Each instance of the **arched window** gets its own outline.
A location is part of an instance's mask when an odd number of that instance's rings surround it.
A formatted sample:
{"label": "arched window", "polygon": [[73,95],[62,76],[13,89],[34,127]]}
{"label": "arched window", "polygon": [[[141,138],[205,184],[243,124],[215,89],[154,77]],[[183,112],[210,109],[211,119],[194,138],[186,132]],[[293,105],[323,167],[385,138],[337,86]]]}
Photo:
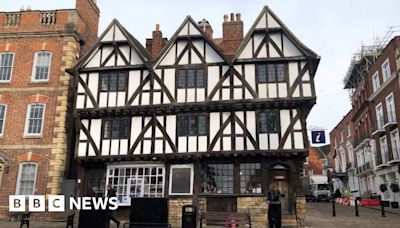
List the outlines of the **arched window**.
{"label": "arched window", "polygon": [[7,82],[11,81],[12,72],[14,59],[14,53],[8,52],[3,52],[1,53],[0,54],[0,82]]}
{"label": "arched window", "polygon": [[38,136],[42,135],[45,111],[45,104],[39,103],[35,103],[28,105],[25,127],[25,135],[32,136]]}
{"label": "arched window", "polygon": [[26,163],[21,163],[19,167],[18,178],[16,190],[16,195],[33,195],[35,191],[35,187],[37,172],[38,165],[36,163],[32,162],[24,162]]}
{"label": "arched window", "polygon": [[50,72],[51,60],[51,52],[44,51],[40,51],[35,53],[33,68],[32,73],[32,81],[39,82],[44,81],[48,81]]}
{"label": "arched window", "polygon": [[3,135],[5,122],[6,112],[6,107],[8,107],[4,104],[0,104],[0,138]]}

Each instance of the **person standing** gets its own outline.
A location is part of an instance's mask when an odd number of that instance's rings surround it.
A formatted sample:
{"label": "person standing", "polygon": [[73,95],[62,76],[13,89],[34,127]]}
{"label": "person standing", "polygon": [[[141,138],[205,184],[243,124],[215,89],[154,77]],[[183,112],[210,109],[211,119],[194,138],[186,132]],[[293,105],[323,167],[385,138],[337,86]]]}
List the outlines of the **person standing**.
{"label": "person standing", "polygon": [[280,196],[280,191],[275,189],[275,186],[271,185],[269,190],[267,194],[268,210],[268,218],[269,228],[280,228],[281,226],[281,204],[280,200],[281,194]]}
{"label": "person standing", "polygon": [[[112,185],[107,185],[107,198],[114,197],[116,197],[116,191],[115,189],[110,186]],[[108,215],[110,219],[111,220],[117,224],[117,228],[118,226],[119,228],[120,222],[113,214],[112,211],[108,208],[107,207],[108,212]]]}

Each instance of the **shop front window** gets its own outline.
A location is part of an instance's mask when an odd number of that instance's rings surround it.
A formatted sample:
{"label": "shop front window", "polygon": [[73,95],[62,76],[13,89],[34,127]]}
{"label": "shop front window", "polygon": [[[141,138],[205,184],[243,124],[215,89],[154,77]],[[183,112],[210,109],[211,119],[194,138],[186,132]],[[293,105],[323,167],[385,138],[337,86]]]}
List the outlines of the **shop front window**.
{"label": "shop front window", "polygon": [[261,194],[262,192],[261,182],[262,174],[261,164],[259,163],[242,163],[244,164],[240,164],[240,193],[249,194]]}
{"label": "shop front window", "polygon": [[230,194],[234,193],[234,164],[206,164],[202,166],[202,178],[201,191],[202,193],[225,194]]}

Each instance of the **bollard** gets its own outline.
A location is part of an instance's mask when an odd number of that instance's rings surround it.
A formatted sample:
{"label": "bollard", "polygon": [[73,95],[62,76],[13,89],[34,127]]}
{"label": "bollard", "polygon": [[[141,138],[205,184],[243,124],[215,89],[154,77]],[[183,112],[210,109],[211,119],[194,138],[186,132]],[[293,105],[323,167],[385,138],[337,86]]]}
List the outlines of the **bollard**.
{"label": "bollard", "polygon": [[385,213],[384,206],[382,202],[383,201],[380,201],[381,207],[381,216],[384,217],[385,217]]}
{"label": "bollard", "polygon": [[356,210],[355,216],[358,217],[359,216],[358,205],[358,200],[356,196],[355,203],[355,212]]}
{"label": "bollard", "polygon": [[335,204],[335,198],[333,198],[332,201],[332,205],[333,215],[331,216],[336,217]]}

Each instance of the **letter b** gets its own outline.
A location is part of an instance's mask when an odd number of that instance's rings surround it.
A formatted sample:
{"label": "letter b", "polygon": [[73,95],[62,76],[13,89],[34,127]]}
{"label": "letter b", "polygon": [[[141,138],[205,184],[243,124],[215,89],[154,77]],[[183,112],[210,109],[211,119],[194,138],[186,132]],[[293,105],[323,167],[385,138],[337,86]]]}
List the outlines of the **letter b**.
{"label": "letter b", "polygon": [[23,195],[10,195],[9,198],[9,211],[12,212],[25,212],[25,196]]}

